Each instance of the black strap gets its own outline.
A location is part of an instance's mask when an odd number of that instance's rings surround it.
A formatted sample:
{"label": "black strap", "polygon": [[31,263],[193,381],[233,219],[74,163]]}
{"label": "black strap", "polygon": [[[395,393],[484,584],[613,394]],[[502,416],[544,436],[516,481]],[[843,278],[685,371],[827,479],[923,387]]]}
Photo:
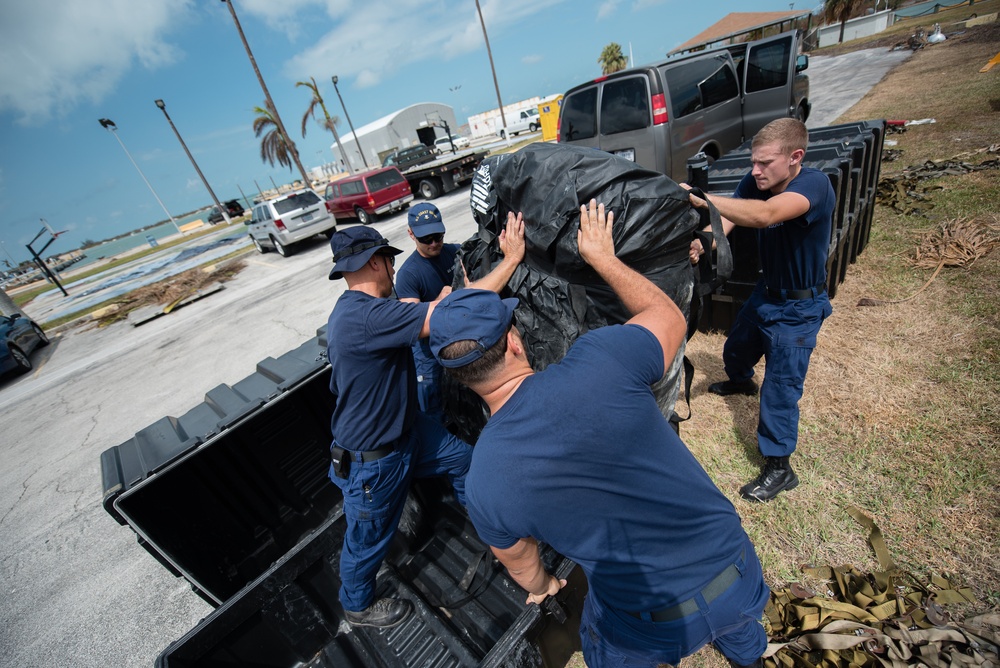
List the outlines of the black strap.
{"label": "black strap", "polygon": [[[699,271],[694,274],[694,287],[689,312],[686,340],[690,340],[697,330],[706,297],[713,292],[731,277],[733,269],[733,260],[732,251],[722,225],[721,216],[718,210],[699,188],[691,188],[690,192],[706,201],[708,208],[696,208],[702,222],[694,234],[694,238],[699,240],[706,252],[698,264]],[[693,412],[690,401],[690,397],[694,374],[694,365],[685,354],[683,361],[685,379],[684,384],[684,399],[688,407],[688,415],[682,419],[675,410],[669,418],[670,426],[679,434],[679,423],[691,419]],[[713,240],[715,252],[713,257]]]}
{"label": "black strap", "polygon": [[[733,260],[732,251],[727,238],[724,232],[719,211],[699,188],[691,188],[690,193],[704,200],[707,204],[707,208],[695,208],[701,219],[701,223],[694,237],[700,240],[705,251],[705,257],[699,261],[700,278],[698,290],[703,295],[711,293],[728,280],[732,276],[733,268]],[[710,228],[712,234],[703,231],[706,227]],[[715,249],[714,262],[712,253],[713,241]]]}

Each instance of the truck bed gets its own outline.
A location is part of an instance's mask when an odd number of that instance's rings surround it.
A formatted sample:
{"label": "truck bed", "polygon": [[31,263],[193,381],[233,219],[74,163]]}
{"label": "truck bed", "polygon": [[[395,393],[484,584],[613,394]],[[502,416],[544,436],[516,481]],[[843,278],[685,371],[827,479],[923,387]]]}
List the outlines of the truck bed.
{"label": "truck bed", "polygon": [[515,666],[550,668],[563,665],[578,647],[579,613],[586,590],[585,578],[573,563],[546,547],[542,554],[548,568],[571,582],[545,609],[524,603],[526,595],[511,579],[480,540],[445,479],[420,480],[413,486],[394,543],[378,577],[378,595],[411,599],[417,612],[393,629],[353,628],[344,621],[338,596],[340,551],[346,526],[339,489],[327,479],[333,398],[328,389],[330,369],[325,357],[325,331],[279,358],[262,359],[255,373],[231,386],[223,384],[207,392],[205,401],[179,417],[162,417],[126,442],[105,451],[101,458],[105,509],[133,532],[147,551],[217,609],[192,630],[166,648],[156,662],[161,667],[226,666],[297,666],[380,667]]}

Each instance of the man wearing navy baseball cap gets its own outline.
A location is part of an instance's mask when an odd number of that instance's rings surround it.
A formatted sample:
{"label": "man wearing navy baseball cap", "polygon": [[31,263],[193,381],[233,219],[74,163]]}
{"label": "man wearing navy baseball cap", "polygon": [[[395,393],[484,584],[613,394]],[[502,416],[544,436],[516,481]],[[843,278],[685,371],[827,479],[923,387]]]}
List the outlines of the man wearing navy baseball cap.
{"label": "man wearing navy baseball cap", "polygon": [[[331,238],[334,265],[328,278],[346,280],[348,288],[337,301],[327,322],[328,356],[331,366],[330,389],[336,399],[331,422],[332,433],[330,479],[342,490],[347,524],[340,564],[340,599],[347,621],[356,626],[391,627],[403,621],[413,608],[410,601],[390,598],[375,599],[376,574],[390,546],[413,478],[449,475],[458,501],[465,505],[465,479],[472,448],[448,432],[441,424],[423,415],[417,408],[415,368],[411,348],[420,338],[427,338],[433,303],[404,303],[392,298],[395,256],[402,253],[371,227],[358,225],[338,230]],[[510,221],[501,242],[507,281],[524,254],[523,226],[520,217]]]}
{"label": "man wearing navy baseball cap", "polygon": [[663,417],[650,386],[663,377],[687,331],[684,316],[662,290],[616,258],[612,236],[613,215],[592,201],[580,211],[579,254],[609,285],[632,316],[626,324],[601,327],[578,338],[562,360],[534,374],[515,320],[516,300],[503,300],[491,292],[459,289],[443,299],[430,315],[430,349],[449,374],[475,391],[486,403],[491,415],[476,444],[466,482],[469,515],[479,535],[528,594],[526,603],[540,603],[567,584],[546,572],[539,556],[539,541],[581,565],[589,584],[579,632],[587,666],[676,664],[710,641],[736,666],[760,666],[767,639],[759,620],[769,596],[758,559],[731,502],[722,494]]}
{"label": "man wearing navy baseball cap", "polygon": [[[399,270],[395,282],[396,293],[400,301],[417,303],[438,301],[452,291],[456,258],[461,245],[443,243],[446,230],[439,209],[431,202],[421,202],[408,209],[408,234],[415,244],[415,252],[408,257]],[[427,339],[422,339],[412,347],[416,367],[418,400],[421,411],[443,423],[447,422],[441,398],[440,381],[442,371],[430,351]],[[505,255],[506,267],[503,261],[492,273],[475,283],[479,287],[496,292],[502,289],[520,260],[516,255]]]}

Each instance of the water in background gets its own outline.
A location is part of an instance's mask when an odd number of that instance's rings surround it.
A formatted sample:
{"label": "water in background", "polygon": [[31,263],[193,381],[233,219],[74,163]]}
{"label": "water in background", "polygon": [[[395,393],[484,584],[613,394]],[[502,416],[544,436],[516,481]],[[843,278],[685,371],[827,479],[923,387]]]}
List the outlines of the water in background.
{"label": "water in background", "polygon": [[[85,258],[74,264],[73,268],[76,269],[96,261],[103,257],[111,257],[127,251],[142,247],[149,247],[148,236],[158,241],[164,238],[177,234],[177,227],[169,221],[143,231],[135,231],[131,235],[97,245],[83,251]],[[199,219],[203,220],[207,225],[207,219],[210,209],[209,209],[176,219],[178,227]]]}

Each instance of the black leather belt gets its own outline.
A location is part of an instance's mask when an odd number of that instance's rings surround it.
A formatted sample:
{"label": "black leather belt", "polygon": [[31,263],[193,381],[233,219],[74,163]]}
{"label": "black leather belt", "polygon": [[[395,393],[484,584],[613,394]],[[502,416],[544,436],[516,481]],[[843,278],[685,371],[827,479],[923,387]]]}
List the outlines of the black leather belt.
{"label": "black leather belt", "polygon": [[[654,622],[665,622],[680,619],[698,611],[698,602],[692,598],[671,607],[646,613],[626,611],[628,615],[638,619],[643,619],[647,617]],[[737,567],[732,563],[704,587],[700,592],[706,604],[712,602],[732,585],[741,575]]]}
{"label": "black leather belt", "polygon": [[776,300],[796,300],[813,298],[821,294],[824,290],[825,286],[821,285],[812,288],[797,290],[773,289],[769,287],[765,287],[765,292],[768,298]]}

